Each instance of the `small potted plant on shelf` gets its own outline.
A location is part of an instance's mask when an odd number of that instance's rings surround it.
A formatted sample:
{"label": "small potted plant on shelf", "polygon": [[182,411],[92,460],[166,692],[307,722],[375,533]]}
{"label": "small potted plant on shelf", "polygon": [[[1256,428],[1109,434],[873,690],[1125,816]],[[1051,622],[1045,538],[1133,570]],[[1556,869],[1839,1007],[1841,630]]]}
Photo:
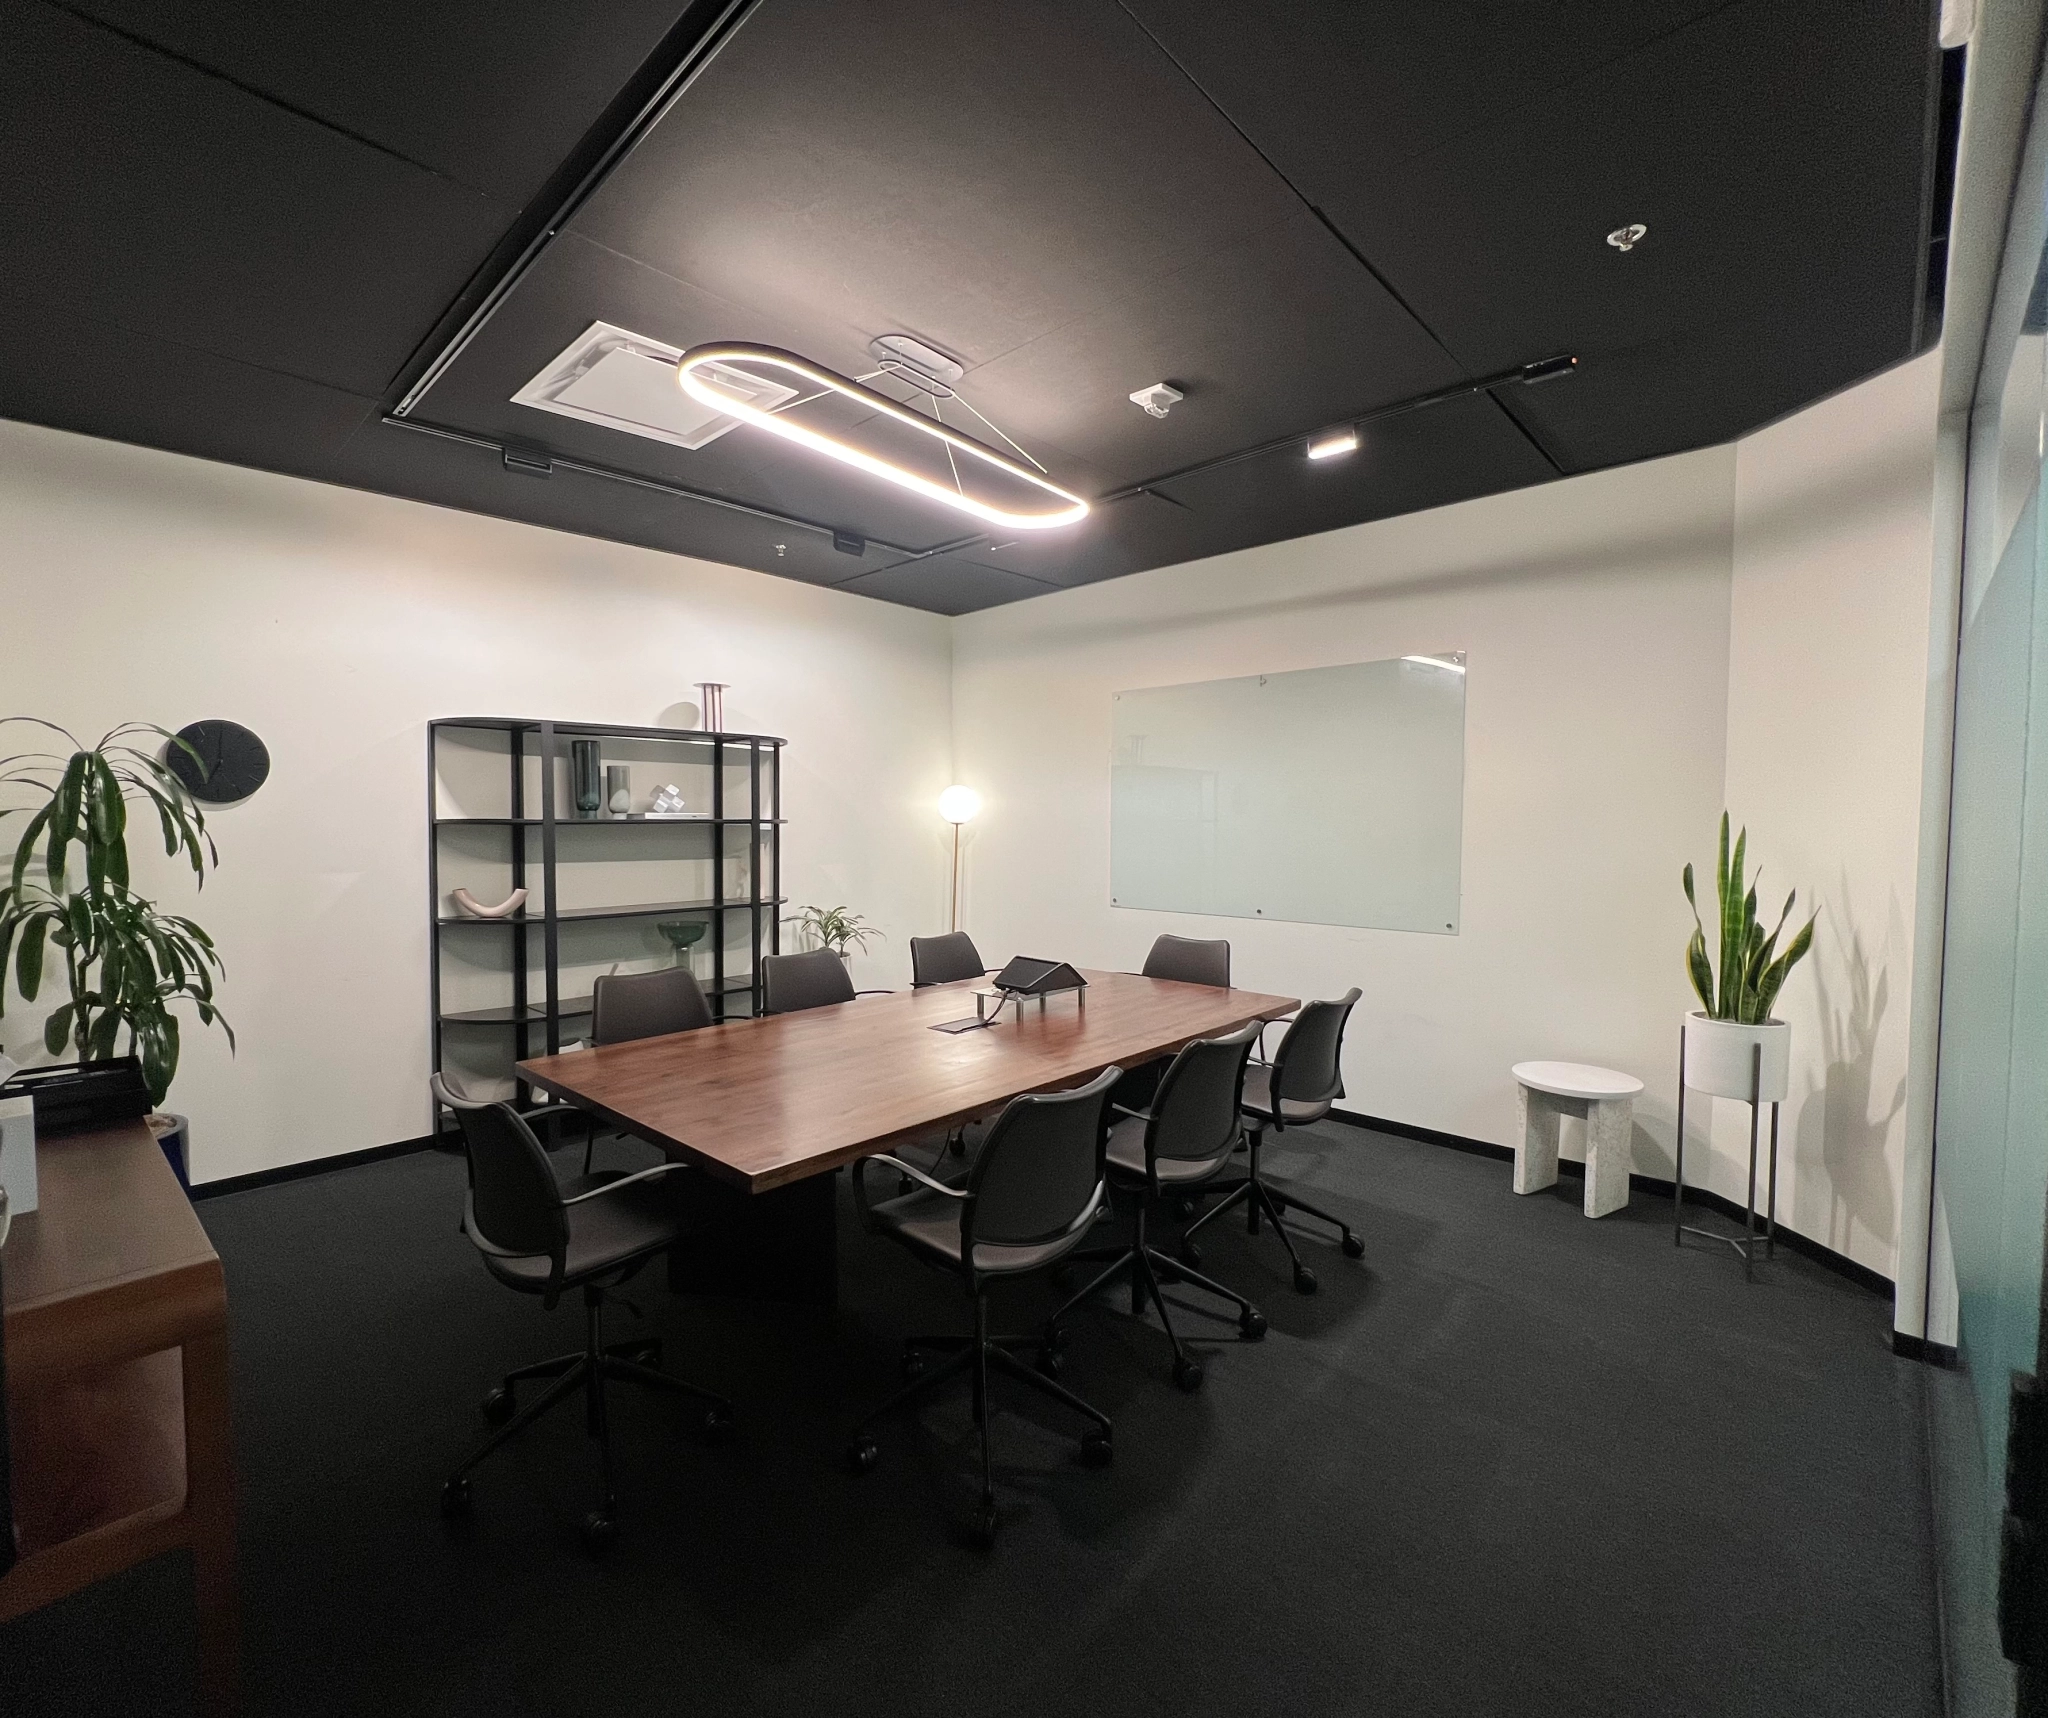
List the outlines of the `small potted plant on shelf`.
{"label": "small potted plant on shelf", "polygon": [[[135,1055],[154,1105],[163,1105],[180,1059],[180,1021],[173,1006],[190,1002],[201,1024],[220,1027],[233,1047],[233,1031],[214,1000],[214,980],[224,969],[210,936],[193,920],[166,911],[131,887],[127,838],[129,805],[146,806],[156,815],[167,856],[188,862],[198,888],[219,858],[197,803],[163,759],[133,742],[149,735],[201,759],[185,741],[150,724],[123,724],[87,748],[66,730],[34,718],[12,717],[0,721],[33,724],[62,738],[69,752],[27,752],[0,759],[0,782],[27,802],[0,808],[0,819],[25,815],[8,873],[0,874],[0,1012],[4,1012],[9,962],[15,988],[26,1003],[38,1000],[50,961],[61,960],[66,998],[43,1022],[43,1047],[54,1058],[70,1052],[82,1063]],[[157,1114],[149,1122],[184,1178],[184,1118]]]}
{"label": "small potted plant on shelf", "polygon": [[1716,872],[1718,969],[1700,918],[1691,863],[1685,865],[1682,885],[1696,923],[1686,954],[1688,973],[1703,1007],[1688,1014],[1684,1031],[1685,1084],[1711,1095],[1764,1102],[1783,1101],[1789,1077],[1789,1025],[1772,1017],[1771,1008],[1792,968],[1809,952],[1817,912],[1780,948],[1780,940],[1796,900],[1796,890],[1788,894],[1776,926],[1766,933],[1758,916],[1758,897],[1754,879],[1745,887],[1746,828],[1730,843],[1730,818],[1723,812]]}
{"label": "small potted plant on shelf", "polygon": [[800,933],[816,947],[829,949],[849,965],[854,949],[865,950],[870,941],[881,938],[883,933],[843,906],[825,908],[806,906],[800,908],[796,922]]}

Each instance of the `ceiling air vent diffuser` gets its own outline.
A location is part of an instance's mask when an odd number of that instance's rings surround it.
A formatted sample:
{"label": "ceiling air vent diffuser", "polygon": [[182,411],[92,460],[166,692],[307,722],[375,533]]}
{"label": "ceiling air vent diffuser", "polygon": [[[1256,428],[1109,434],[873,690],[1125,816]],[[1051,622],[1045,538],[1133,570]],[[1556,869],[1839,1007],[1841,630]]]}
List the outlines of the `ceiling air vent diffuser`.
{"label": "ceiling air vent diffuser", "polygon": [[[703,447],[736,426],[741,420],[719,413],[686,394],[676,380],[680,349],[602,322],[595,322],[511,399],[519,404],[693,450]],[[766,410],[796,397],[797,390],[721,364],[716,385]]]}

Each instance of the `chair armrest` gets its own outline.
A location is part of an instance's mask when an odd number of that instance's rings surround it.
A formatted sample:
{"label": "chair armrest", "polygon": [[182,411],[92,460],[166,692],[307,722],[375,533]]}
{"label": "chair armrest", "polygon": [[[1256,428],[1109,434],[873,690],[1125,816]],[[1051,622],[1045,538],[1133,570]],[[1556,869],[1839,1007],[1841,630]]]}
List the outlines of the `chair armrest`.
{"label": "chair armrest", "polygon": [[895,993],[893,989],[857,989],[855,993],[856,997],[866,995],[891,994]]}
{"label": "chair armrest", "polygon": [[952,1187],[907,1162],[890,1154],[876,1154],[856,1160],[855,1171],[857,1176],[868,1163],[877,1162],[888,1164],[930,1190],[955,1199],[965,1199],[970,1196],[967,1189]]}
{"label": "chair armrest", "polygon": [[626,1186],[660,1177],[690,1167],[679,1162],[667,1162],[620,1178],[581,1194],[562,1200],[564,1208],[613,1193]]}
{"label": "chair armrest", "polygon": [[1272,1026],[1287,1024],[1289,1016],[1276,1020],[1269,1020],[1261,1022],[1252,1054],[1251,1060],[1261,1065],[1270,1065],[1270,1060],[1266,1053],[1264,1043],[1264,1032]]}
{"label": "chair armrest", "polygon": [[1150,1108],[1136,1109],[1113,1100],[1109,1106],[1128,1118],[1148,1121],[1152,1119]]}

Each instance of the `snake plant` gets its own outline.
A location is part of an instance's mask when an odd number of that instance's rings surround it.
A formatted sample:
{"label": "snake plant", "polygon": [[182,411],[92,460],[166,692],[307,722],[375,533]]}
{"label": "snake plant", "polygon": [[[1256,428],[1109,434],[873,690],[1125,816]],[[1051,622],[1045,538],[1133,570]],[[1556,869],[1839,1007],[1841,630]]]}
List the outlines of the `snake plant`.
{"label": "snake plant", "polygon": [[1716,881],[1719,910],[1719,973],[1717,978],[1695,896],[1693,866],[1687,862],[1683,872],[1683,888],[1695,920],[1695,930],[1686,950],[1687,971],[1709,1019],[1757,1025],[1771,1021],[1771,1008],[1791,968],[1810,951],[1816,912],[1780,951],[1779,942],[1796,900],[1796,890],[1788,894],[1776,926],[1766,935],[1758,916],[1758,898],[1754,880],[1744,888],[1746,828],[1737,835],[1730,853],[1730,819],[1725,811],[1720,826]]}
{"label": "snake plant", "polygon": [[199,757],[178,737],[149,724],[124,724],[86,748],[68,731],[34,718],[7,717],[57,734],[69,752],[31,752],[0,758],[0,785],[26,791],[30,803],[0,808],[0,818],[25,815],[9,871],[0,874],[0,1013],[10,953],[15,987],[27,1003],[38,999],[50,950],[62,957],[68,997],[44,1022],[44,1047],[54,1057],[70,1047],[83,1062],[136,1054],[153,1102],[161,1105],[178,1068],[181,1025],[172,1005],[190,1001],[203,1025],[219,1025],[233,1046],[234,1033],[214,1001],[214,979],[223,967],[210,936],[189,918],[165,912],[130,886],[127,834],[129,805],[146,805],[156,814],[167,856],[188,862],[199,887],[218,858],[199,807],[163,759],[133,742],[148,735]]}

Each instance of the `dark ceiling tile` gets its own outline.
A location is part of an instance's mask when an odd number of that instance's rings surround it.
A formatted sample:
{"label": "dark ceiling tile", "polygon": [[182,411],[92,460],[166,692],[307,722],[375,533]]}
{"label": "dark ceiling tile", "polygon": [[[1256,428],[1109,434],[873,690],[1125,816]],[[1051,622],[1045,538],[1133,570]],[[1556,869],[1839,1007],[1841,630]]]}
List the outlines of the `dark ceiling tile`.
{"label": "dark ceiling tile", "polygon": [[81,314],[69,305],[47,306],[0,293],[0,416],[249,466],[321,477],[357,425],[377,409],[377,402],[134,331]]}
{"label": "dark ceiling tile", "polygon": [[1270,170],[1110,0],[876,0],[854,7],[823,0],[770,0],[732,40],[667,119],[576,219],[577,230],[726,299],[779,319],[799,348],[827,357],[885,331],[908,331],[974,366],[1060,327],[1144,295],[1190,260],[1234,246],[1294,201]]}
{"label": "dark ceiling tile", "polygon": [[[1928,127],[1935,67],[1931,9],[1920,0],[1816,0],[1797,6],[1749,0],[1668,35],[1598,72],[1547,90],[1493,124],[1407,163],[1401,173],[1361,180],[1329,196],[1327,212],[1462,361],[1479,374],[1568,350],[1588,359],[1709,321],[1782,319],[1787,325],[1853,324],[1866,372],[1907,353],[1918,305]],[[1604,241],[1628,222],[1644,223],[1648,236],[1626,255]]]}
{"label": "dark ceiling tile", "polygon": [[379,394],[497,240],[511,211],[445,179],[392,158],[51,7],[14,5],[0,13],[0,235],[14,289],[46,302],[69,304],[137,329],[361,394]]}
{"label": "dark ceiling tile", "polygon": [[897,558],[873,547],[857,558],[833,549],[830,538],[652,489],[561,468],[546,478],[507,470],[498,453],[372,420],[364,423],[333,462],[333,480],[464,510],[647,547],[822,585],[838,584],[865,566],[878,569]]}
{"label": "dark ceiling tile", "polygon": [[1411,0],[1262,0],[1253,16],[1239,0],[1124,0],[1156,40],[1313,202],[1378,182],[1393,168],[1470,130],[1485,127],[1556,85],[1582,78],[1688,20],[1723,7],[1729,0],[1492,0],[1487,4],[1413,4]]}
{"label": "dark ceiling tile", "polygon": [[78,10],[516,206],[535,193],[686,9],[681,0],[608,0],[600,7],[564,5],[547,0],[355,0],[353,4],[293,5],[267,0],[68,0]]}
{"label": "dark ceiling tile", "polygon": [[838,587],[847,591],[948,615],[958,615],[1050,593],[1057,585],[952,555],[907,563],[853,578]]}
{"label": "dark ceiling tile", "polygon": [[1489,397],[1468,397],[1390,419],[1367,430],[1357,454],[1333,460],[1309,461],[1302,450],[1284,450],[1162,486],[1163,496],[1138,496],[1101,509],[1069,535],[1050,533],[1005,545],[990,556],[1001,565],[1062,584],[1077,584],[1435,507],[1550,480],[1557,472]]}
{"label": "dark ceiling tile", "polygon": [[[1073,322],[968,373],[961,396],[1073,483],[1056,462],[1059,451],[1073,456],[1102,492],[1284,435],[1308,432],[1333,419],[1454,385],[1464,378],[1456,364],[1312,215],[1295,204],[1236,245],[1201,255],[1095,315]],[[1132,391],[1168,379],[1188,396],[1157,420],[1129,400]]]}

